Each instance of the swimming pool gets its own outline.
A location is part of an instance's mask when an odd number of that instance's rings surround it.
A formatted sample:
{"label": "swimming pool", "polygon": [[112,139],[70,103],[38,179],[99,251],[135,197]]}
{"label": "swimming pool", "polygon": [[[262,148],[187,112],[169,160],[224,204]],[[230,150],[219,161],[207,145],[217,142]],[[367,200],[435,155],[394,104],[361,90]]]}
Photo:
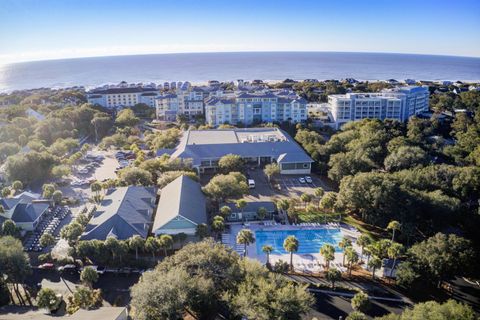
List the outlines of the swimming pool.
{"label": "swimming pool", "polygon": [[334,246],[336,252],[340,252],[343,250],[338,247],[338,243],[342,240],[343,235],[340,229],[327,229],[324,228],[320,229],[276,230],[259,230],[255,231],[255,241],[257,254],[262,255],[262,247],[265,245],[272,245],[274,254],[283,254],[287,253],[283,247],[283,243],[286,238],[291,235],[295,236],[299,242],[299,249],[296,253],[319,253],[321,247],[326,243],[328,243]]}

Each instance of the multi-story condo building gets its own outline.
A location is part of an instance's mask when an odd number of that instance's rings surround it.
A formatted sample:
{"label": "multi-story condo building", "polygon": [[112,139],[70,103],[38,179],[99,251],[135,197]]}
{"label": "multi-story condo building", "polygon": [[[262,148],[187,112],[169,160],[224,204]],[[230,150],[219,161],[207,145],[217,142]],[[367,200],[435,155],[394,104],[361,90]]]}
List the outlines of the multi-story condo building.
{"label": "multi-story condo building", "polygon": [[367,118],[384,120],[385,119],[393,119],[404,122],[410,117],[417,114],[428,110],[429,106],[429,92],[427,87],[400,87],[378,93],[350,93],[339,95],[332,95],[328,96],[328,107],[336,129],[340,128],[343,124],[352,121],[356,121]]}
{"label": "multi-story condo building", "polygon": [[230,124],[237,124],[242,123],[246,125],[263,122],[281,122],[285,121],[300,122],[307,120],[307,101],[290,92],[282,91],[280,92],[266,91],[252,93],[240,92],[236,92],[230,95],[210,97],[205,104],[206,122],[211,125],[216,126],[227,123]]}
{"label": "multi-story condo building", "polygon": [[175,121],[177,114],[183,114],[191,118],[204,113],[204,96],[203,91],[195,89],[191,90],[189,86],[185,86],[181,89],[177,89],[175,93],[169,93],[159,96],[155,101],[157,119],[168,121]]}
{"label": "multi-story condo building", "polygon": [[89,103],[101,105],[106,108],[114,108],[131,107],[139,103],[143,103],[151,107],[155,107],[155,100],[159,95],[159,91],[154,87],[148,87],[136,86],[134,87],[121,87],[99,88],[87,92],[87,99]]}

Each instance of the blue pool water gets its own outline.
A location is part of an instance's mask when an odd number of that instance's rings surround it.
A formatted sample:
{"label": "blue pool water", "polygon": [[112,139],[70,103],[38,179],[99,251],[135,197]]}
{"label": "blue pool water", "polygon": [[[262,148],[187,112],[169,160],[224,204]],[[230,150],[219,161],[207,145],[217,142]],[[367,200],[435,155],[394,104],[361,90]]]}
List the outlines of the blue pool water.
{"label": "blue pool water", "polygon": [[338,246],[338,244],[341,240],[343,236],[340,229],[307,229],[303,230],[261,230],[255,231],[256,245],[257,254],[262,254],[262,247],[265,245],[272,245],[274,254],[283,254],[287,253],[283,247],[283,243],[286,238],[291,235],[295,236],[299,242],[299,249],[296,253],[319,253],[320,249],[325,243],[329,243],[335,247],[336,252],[342,251]]}

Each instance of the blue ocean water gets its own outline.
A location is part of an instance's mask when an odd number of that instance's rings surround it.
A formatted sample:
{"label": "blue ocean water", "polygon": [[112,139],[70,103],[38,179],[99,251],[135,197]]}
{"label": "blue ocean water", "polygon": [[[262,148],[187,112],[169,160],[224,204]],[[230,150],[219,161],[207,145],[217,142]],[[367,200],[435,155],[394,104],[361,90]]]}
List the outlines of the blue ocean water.
{"label": "blue ocean water", "polygon": [[133,82],[150,82],[177,81],[203,82],[210,79],[221,80],[245,79],[282,80],[288,77],[297,80],[312,78],[321,80],[332,79],[355,78],[361,80],[383,80],[393,78],[399,80],[410,78],[418,80],[480,80],[480,58],[403,54],[366,53],[314,52],[243,52],[241,53],[196,53],[139,55],[84,58],[17,63],[0,66],[0,91],[45,87],[65,87],[77,85],[94,86],[122,81]]}
{"label": "blue ocean water", "polygon": [[342,232],[338,229],[302,229],[300,230],[261,230],[255,231],[255,241],[257,254],[262,254],[262,247],[265,245],[271,245],[273,248],[273,253],[278,254],[283,254],[287,253],[283,247],[283,243],[286,238],[291,235],[295,236],[299,242],[299,248],[297,252],[302,254],[309,253],[319,253],[320,249],[325,243],[329,243],[335,247],[335,251],[339,252],[343,251],[338,247],[338,243],[342,240]]}

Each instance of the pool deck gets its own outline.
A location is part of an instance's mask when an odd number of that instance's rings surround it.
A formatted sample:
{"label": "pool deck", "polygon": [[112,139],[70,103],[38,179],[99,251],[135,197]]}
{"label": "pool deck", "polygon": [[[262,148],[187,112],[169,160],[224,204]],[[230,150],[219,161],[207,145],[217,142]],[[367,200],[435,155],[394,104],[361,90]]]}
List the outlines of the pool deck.
{"label": "pool deck", "polygon": [[[321,224],[311,224],[289,225],[276,224],[267,221],[264,223],[258,223],[238,224],[230,225],[230,232],[222,234],[222,243],[231,247],[242,256],[244,246],[236,243],[236,237],[239,231],[243,229],[248,229],[255,233],[255,231],[301,230],[330,229],[340,229],[341,234],[352,239],[354,249],[360,254],[360,248],[356,243],[356,239],[360,234],[355,228],[345,225],[337,226]],[[293,261],[294,269],[298,271],[313,272],[313,273],[320,272],[325,268],[323,266],[325,262],[318,251],[317,253],[293,253]],[[257,253],[256,244],[247,245],[247,257],[257,260],[263,264],[266,263],[266,255],[262,252]],[[342,266],[343,252],[335,252],[335,259],[331,262],[330,266],[335,267],[343,272],[347,269]],[[270,256],[270,263],[273,264],[277,261],[282,260],[290,263],[290,254],[272,254]]]}

